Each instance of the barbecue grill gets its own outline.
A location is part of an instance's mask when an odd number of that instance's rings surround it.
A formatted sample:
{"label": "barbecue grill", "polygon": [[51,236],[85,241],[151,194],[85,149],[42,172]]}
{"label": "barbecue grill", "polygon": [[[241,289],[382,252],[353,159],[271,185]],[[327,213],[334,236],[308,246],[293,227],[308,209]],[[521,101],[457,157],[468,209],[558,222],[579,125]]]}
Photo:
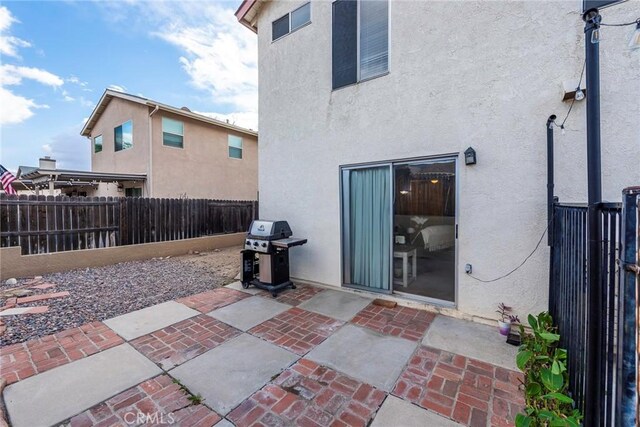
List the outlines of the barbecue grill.
{"label": "barbecue grill", "polygon": [[295,289],[295,285],[290,281],[289,270],[289,249],[307,243],[307,239],[293,238],[291,229],[286,221],[253,220],[245,241],[244,250],[242,250],[242,285],[245,289],[252,286],[269,291],[274,298],[281,291],[287,288]]}

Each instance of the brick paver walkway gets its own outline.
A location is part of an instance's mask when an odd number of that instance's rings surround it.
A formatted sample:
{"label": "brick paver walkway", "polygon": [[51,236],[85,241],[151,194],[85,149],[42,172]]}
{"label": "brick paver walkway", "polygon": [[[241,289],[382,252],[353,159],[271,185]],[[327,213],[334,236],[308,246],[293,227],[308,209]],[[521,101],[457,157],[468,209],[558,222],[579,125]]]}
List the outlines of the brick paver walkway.
{"label": "brick paver walkway", "polygon": [[[302,303],[310,299],[314,296],[323,291],[323,289],[306,285],[296,285],[296,289],[289,290],[278,295],[274,300],[294,306],[297,306]],[[265,291],[257,294],[266,298],[273,298],[270,293]]]}
{"label": "brick paver walkway", "polygon": [[188,398],[188,394],[167,375],[162,375],[146,381],[113,397],[74,417],[70,421],[70,427],[109,426],[153,425],[170,425],[190,427],[211,427],[221,420],[220,416],[202,404],[194,405]]}
{"label": "brick paver walkway", "polygon": [[0,366],[1,376],[10,384],[28,377],[91,355],[123,343],[123,339],[101,322],[95,322],[78,327],[66,330],[56,334],[45,336],[41,338],[0,348]]}
{"label": "brick paver walkway", "polygon": [[344,322],[316,313],[311,312],[295,307],[280,314],[253,328],[248,332],[253,335],[262,338],[299,355],[303,355],[307,353],[326,339],[341,326]]}
{"label": "brick paver walkway", "polygon": [[396,336],[414,341],[420,341],[435,317],[435,314],[422,310],[398,306],[394,308],[389,308],[370,304],[357,314],[350,322],[360,326],[366,327],[384,334]]}
{"label": "brick paver walkway", "polygon": [[[436,316],[428,312],[404,307],[388,308],[369,304],[349,322],[357,326],[413,341],[417,347],[408,361],[399,361],[398,368],[404,366],[390,394],[434,413],[468,426],[512,426],[516,414],[522,410],[524,403],[520,373],[456,354],[418,344]],[[205,314],[200,314],[128,342],[139,352],[168,372],[139,384],[73,417],[71,426],[132,425],[139,421],[137,417],[147,415],[166,418],[144,419],[149,424],[168,423],[185,426],[210,426],[221,420],[221,415],[214,412],[206,399],[198,405],[190,400],[188,391],[172,381],[170,369],[204,354],[245,333]],[[239,426],[364,426],[369,425],[385,400],[388,393],[350,375],[303,358],[282,372],[276,371],[266,385],[254,387],[239,405],[226,414],[226,418]],[[123,339],[100,321],[49,336],[0,349],[1,375],[12,383],[91,355],[123,343]],[[345,322],[295,306],[250,329],[247,333],[303,356],[340,329]],[[185,305],[205,313],[250,297],[248,293],[226,288],[221,288],[177,300]],[[302,285],[299,289],[282,292],[276,300],[297,306],[323,290]]]}
{"label": "brick paver walkway", "polygon": [[303,358],[291,368],[284,371],[272,384],[268,384],[232,411],[228,417],[237,426],[282,426],[287,425],[310,426],[367,426],[386,396],[384,392],[331,369],[319,365]]}
{"label": "brick paver walkway", "polygon": [[193,295],[176,300],[176,301],[185,305],[202,313],[206,313],[249,297],[252,295],[240,291],[222,287],[224,288],[217,288],[213,290]]}
{"label": "brick paver walkway", "polygon": [[486,426],[489,419],[492,426],[512,425],[516,414],[522,410],[524,399],[518,388],[522,379],[521,374],[462,356],[427,347],[421,345],[410,360],[408,365],[400,377],[394,389],[393,394],[466,425],[477,426]]}
{"label": "brick paver walkway", "polygon": [[226,341],[241,334],[242,332],[209,316],[203,314],[180,322],[147,335],[134,339],[131,343],[135,348],[154,362],[160,365],[163,369],[168,370],[212,349]]}

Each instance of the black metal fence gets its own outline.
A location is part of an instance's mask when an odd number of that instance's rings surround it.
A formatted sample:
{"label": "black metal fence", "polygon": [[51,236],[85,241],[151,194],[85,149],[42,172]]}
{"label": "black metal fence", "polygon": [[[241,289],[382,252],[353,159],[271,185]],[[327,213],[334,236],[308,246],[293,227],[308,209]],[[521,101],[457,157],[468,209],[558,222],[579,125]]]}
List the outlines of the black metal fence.
{"label": "black metal fence", "polygon": [[[554,203],[551,231],[551,254],[549,300],[549,310],[556,322],[562,338],[561,345],[568,350],[570,378],[569,390],[578,407],[584,411],[586,405],[595,405],[602,426],[627,425],[621,422],[624,396],[629,382],[637,381],[637,367],[632,378],[623,376],[623,347],[637,332],[637,312],[633,314],[636,321],[632,331],[621,327],[629,310],[623,307],[633,299],[633,306],[636,310],[635,297],[637,290],[637,276],[633,290],[623,278],[619,261],[623,253],[622,236],[631,234],[637,236],[639,232],[638,215],[628,215],[629,210],[637,211],[640,194],[636,194],[634,205],[628,198],[624,207],[619,203],[602,203],[597,207],[601,225],[598,238],[602,260],[600,280],[602,321],[600,325],[601,342],[596,356],[600,368],[597,374],[600,393],[599,402],[587,402],[585,398],[588,370],[586,364],[589,346],[587,332],[589,327],[587,266],[588,256],[588,209],[586,205]],[[634,245],[637,260],[637,239],[634,244],[627,238],[624,245]],[[585,425],[593,425],[589,420],[585,420]],[[633,342],[634,353],[637,344]]]}

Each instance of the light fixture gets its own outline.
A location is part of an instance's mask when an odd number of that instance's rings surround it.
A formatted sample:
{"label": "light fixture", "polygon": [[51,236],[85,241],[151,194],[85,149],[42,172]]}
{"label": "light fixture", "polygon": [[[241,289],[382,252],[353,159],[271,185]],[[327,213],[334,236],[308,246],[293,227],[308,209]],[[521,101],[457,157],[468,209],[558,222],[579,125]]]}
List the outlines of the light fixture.
{"label": "light fixture", "polygon": [[432,179],[429,181],[433,184],[436,184],[440,181],[437,179]]}
{"label": "light fixture", "polygon": [[640,20],[638,20],[636,24],[636,28],[634,32],[633,32],[628,46],[630,50],[639,50],[640,48]]}
{"label": "light fixture", "polygon": [[575,93],[574,97],[576,101],[580,101],[584,99],[585,97],[585,95],[583,91],[579,88],[577,88]]}
{"label": "light fixture", "polygon": [[401,189],[400,194],[405,195],[409,193],[410,192],[406,190],[402,190]]}
{"label": "light fixture", "polygon": [[591,42],[592,44],[596,44],[599,43],[600,39],[600,29],[597,25],[593,30],[591,34]]}
{"label": "light fixture", "polygon": [[476,158],[476,154],[475,150],[471,147],[470,147],[464,152],[465,158],[465,164],[467,165],[471,165],[476,164],[477,160]]}

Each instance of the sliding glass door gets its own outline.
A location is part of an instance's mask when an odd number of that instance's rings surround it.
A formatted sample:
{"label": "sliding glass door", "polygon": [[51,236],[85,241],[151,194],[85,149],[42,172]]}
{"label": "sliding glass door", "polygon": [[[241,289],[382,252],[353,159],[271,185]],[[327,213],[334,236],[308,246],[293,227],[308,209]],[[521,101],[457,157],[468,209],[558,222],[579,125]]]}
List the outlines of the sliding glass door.
{"label": "sliding glass door", "polygon": [[341,168],[342,213],[343,283],[347,286],[378,292],[397,293],[446,305],[454,305],[456,300],[456,263],[457,223],[456,158],[450,157],[348,167]]}
{"label": "sliding glass door", "polygon": [[343,235],[343,277],[346,284],[378,292],[391,292],[392,208],[393,186],[391,165],[380,165],[382,166],[342,169]]}

